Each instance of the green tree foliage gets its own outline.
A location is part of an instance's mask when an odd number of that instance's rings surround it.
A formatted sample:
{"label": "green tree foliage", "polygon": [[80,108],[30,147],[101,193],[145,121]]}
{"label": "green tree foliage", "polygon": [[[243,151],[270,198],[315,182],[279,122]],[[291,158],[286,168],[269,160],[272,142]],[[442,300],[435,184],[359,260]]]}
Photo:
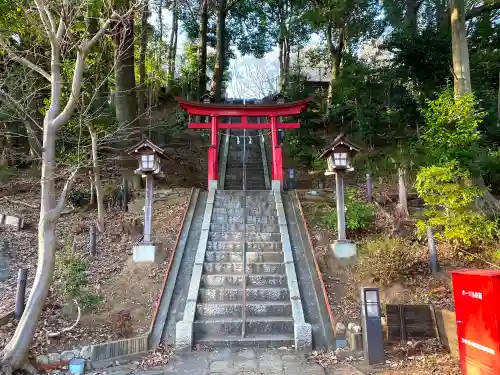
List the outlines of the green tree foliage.
{"label": "green tree foliage", "polygon": [[474,209],[474,201],[481,193],[480,189],[471,184],[470,174],[455,163],[448,163],[441,166],[433,166],[422,169],[417,176],[416,189],[420,197],[422,197],[427,207],[425,211],[427,221],[418,221],[419,232],[424,233],[427,225],[437,230],[436,238],[449,241],[457,247],[468,246],[492,240],[496,233],[497,227],[496,223],[489,220],[485,214]]}

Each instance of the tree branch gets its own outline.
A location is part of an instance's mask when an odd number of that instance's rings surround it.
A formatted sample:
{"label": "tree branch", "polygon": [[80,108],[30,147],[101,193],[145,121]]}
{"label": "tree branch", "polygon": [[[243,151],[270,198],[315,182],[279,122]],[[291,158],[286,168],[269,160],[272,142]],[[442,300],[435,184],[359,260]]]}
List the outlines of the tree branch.
{"label": "tree branch", "polygon": [[500,2],[496,1],[496,2],[489,4],[484,4],[480,6],[475,7],[469,10],[470,11],[466,13],[466,20],[469,20],[482,15],[483,14],[487,12],[495,10],[500,9]]}
{"label": "tree branch", "polygon": [[85,67],[85,60],[89,50],[93,47],[104,34],[109,27],[113,19],[119,16],[115,13],[113,13],[112,17],[107,20],[98,32],[94,35],[90,41],[83,41],[77,54],[72,82],[72,87],[70,96],[66,105],[62,112],[51,122],[51,126],[58,128],[64,124],[70,119],[77,104],[81,91],[82,80]]}
{"label": "tree branch", "polygon": [[46,219],[52,221],[57,219],[61,214],[65,206],[67,198],[68,192],[70,191],[75,180],[76,175],[80,168],[81,167],[77,167],[72,173],[66,182],[56,206],[56,207],[49,211],[46,215]]}
{"label": "tree branch", "polygon": [[5,49],[11,59],[33,70],[41,75],[45,78],[50,82],[51,82],[51,78],[50,74],[40,67],[23,57],[16,55],[4,40],[0,39],[0,46],[4,49]]}
{"label": "tree branch", "polygon": [[228,12],[242,0],[234,0],[226,7],[227,8],[223,11],[227,13]]}
{"label": "tree branch", "polygon": [[43,25],[45,29],[53,47],[57,46],[57,42],[55,32],[53,28],[52,30],[51,22],[49,19],[48,13],[46,11],[46,5],[43,0],[34,0],[36,6],[40,16]]}
{"label": "tree branch", "polygon": [[65,19],[66,11],[68,3],[68,0],[64,0],[63,3],[60,17],[59,24],[56,35],[56,39],[58,43],[61,43],[66,29]]}

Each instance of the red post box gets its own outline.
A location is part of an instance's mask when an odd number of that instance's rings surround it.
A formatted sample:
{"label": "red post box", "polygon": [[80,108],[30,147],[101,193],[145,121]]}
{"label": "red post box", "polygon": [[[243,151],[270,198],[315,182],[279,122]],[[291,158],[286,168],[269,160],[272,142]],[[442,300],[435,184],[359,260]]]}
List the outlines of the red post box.
{"label": "red post box", "polygon": [[461,370],[463,375],[500,375],[500,271],[471,269],[467,270],[452,271],[452,276],[457,328]]}

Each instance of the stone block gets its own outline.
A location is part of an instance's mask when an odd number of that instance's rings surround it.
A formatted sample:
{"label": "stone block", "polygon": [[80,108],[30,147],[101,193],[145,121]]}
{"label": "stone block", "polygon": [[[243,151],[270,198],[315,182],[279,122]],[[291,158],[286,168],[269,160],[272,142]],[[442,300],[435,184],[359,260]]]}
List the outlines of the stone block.
{"label": "stone block", "polygon": [[336,258],[339,259],[346,259],[346,260],[355,258],[357,254],[356,244],[349,241],[335,241],[335,242],[332,246],[333,251]]}
{"label": "stone block", "polygon": [[294,333],[295,349],[299,351],[304,351],[308,352],[312,350],[312,328],[310,324],[306,323],[300,323],[298,324],[294,324]]}
{"label": "stone block", "polygon": [[157,246],[153,244],[146,244],[142,243],[133,247],[133,263],[154,263],[156,259]]}
{"label": "stone block", "polygon": [[193,323],[185,321],[179,321],[176,325],[176,351],[181,352],[190,352],[192,347],[193,333]]}
{"label": "stone block", "polygon": [[202,230],[200,236],[196,254],[195,259],[195,264],[201,264],[201,266],[204,262],[205,254],[207,246],[208,238],[209,234],[209,230]]}
{"label": "stone block", "polygon": [[188,292],[187,300],[193,301],[197,300],[200,282],[203,270],[203,265],[198,264],[194,264],[191,279]]}
{"label": "stone block", "polygon": [[4,225],[13,227],[16,230],[20,230],[24,228],[24,219],[20,217],[6,215],[2,215],[2,217],[0,217],[0,223]]}

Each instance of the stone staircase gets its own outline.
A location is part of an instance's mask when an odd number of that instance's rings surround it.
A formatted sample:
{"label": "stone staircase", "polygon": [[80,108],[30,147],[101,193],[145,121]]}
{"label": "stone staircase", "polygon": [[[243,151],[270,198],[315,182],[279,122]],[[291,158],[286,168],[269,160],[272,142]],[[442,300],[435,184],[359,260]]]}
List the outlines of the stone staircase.
{"label": "stone staircase", "polygon": [[[247,158],[246,169],[246,190],[266,190],[260,141],[258,137],[258,131],[252,130],[247,130],[244,138],[244,131],[232,131],[229,143],[229,147],[226,170],[225,183],[224,188],[227,190],[243,190],[243,150],[245,145]],[[238,137],[240,137],[240,143],[238,146]],[[248,137],[251,137],[251,145]]]}
{"label": "stone staircase", "polygon": [[[214,203],[197,302],[193,329],[194,343],[212,346],[249,346],[253,347],[290,346],[294,344],[294,323],[285,267],[281,238],[274,195],[271,191],[248,192],[246,198],[242,191],[217,191]],[[245,215],[244,204],[247,208]]]}

